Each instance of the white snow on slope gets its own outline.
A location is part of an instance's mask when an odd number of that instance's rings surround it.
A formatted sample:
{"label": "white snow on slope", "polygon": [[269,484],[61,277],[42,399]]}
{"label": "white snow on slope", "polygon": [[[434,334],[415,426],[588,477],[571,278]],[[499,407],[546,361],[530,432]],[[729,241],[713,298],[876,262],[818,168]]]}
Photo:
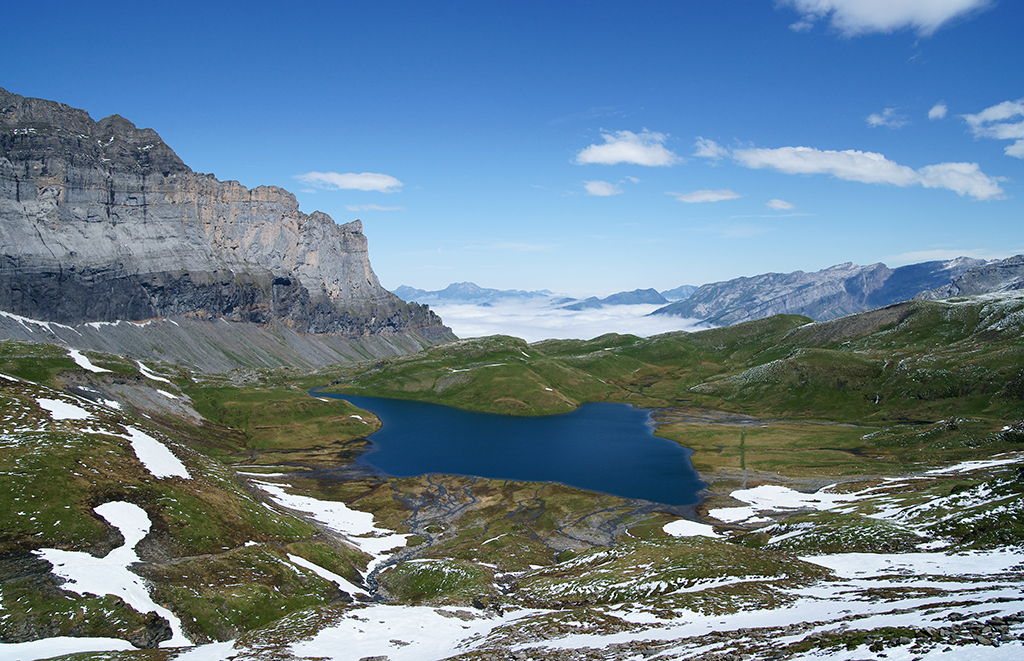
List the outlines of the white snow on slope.
{"label": "white snow on slope", "polygon": [[94,508],[97,513],[121,531],[126,543],[101,558],[97,558],[87,553],[50,549],[41,549],[35,553],[53,565],[53,573],[68,580],[61,588],[83,594],[91,593],[97,595],[111,594],[121,598],[134,609],[142,613],[155,611],[170,622],[173,634],[172,640],[163,642],[162,646],[171,647],[191,644],[182,632],[180,621],[171,611],[153,602],[142,579],[127,568],[130,564],[140,561],[134,547],[147,535],[151,525],[147,512],[136,505],[125,502],[109,502]]}
{"label": "white snow on slope", "polygon": [[367,573],[385,559],[388,551],[405,546],[410,535],[374,527],[372,514],[351,509],[341,502],[319,500],[314,498],[288,493],[279,485],[269,482],[253,480],[254,484],[268,493],[275,502],[282,506],[308,514],[317,521],[345,537],[363,551],[375,557],[367,569]]}
{"label": "white snow on slope", "polygon": [[90,418],[92,414],[84,409],[68,402],[61,400],[45,398],[37,398],[36,400],[40,407],[48,411],[54,420],[82,420]]}
{"label": "white snow on slope", "polygon": [[479,617],[468,611],[463,611],[470,619],[462,619],[452,613],[447,617],[431,607],[377,605],[351,611],[338,623],[321,631],[310,640],[296,643],[291,646],[291,652],[297,656],[311,656],[337,661],[357,661],[362,658],[386,655],[389,661],[430,661],[442,659],[470,650],[496,627],[513,622],[531,612],[525,611],[490,617]]}
{"label": "white snow on slope", "polygon": [[314,572],[319,576],[338,585],[339,589],[350,594],[355,594],[366,595],[365,590],[353,584],[343,577],[297,555],[288,554],[289,560],[294,564]]}
{"label": "white snow on slope", "polygon": [[96,366],[83,354],[78,349],[68,349],[69,353],[71,357],[79,366],[88,371],[96,373],[111,372],[110,370]]}
{"label": "white snow on slope", "polygon": [[47,659],[65,655],[93,652],[120,651],[127,651],[137,649],[126,640],[111,638],[53,637],[20,643],[0,643],[0,659],[22,661],[31,661]]}
{"label": "white snow on slope", "polygon": [[166,446],[147,434],[130,426],[125,426],[126,432],[136,455],[150,473],[159,478],[173,477],[192,478],[184,465]]}
{"label": "white snow on slope", "polygon": [[[762,512],[781,511],[793,509],[828,510],[879,495],[879,491],[888,487],[903,486],[904,479],[887,478],[878,486],[851,493],[834,492],[835,484],[824,487],[813,493],[803,493],[781,485],[762,485],[754,488],[734,491],[729,495],[749,506],[709,509],[708,515],[725,523],[752,522],[751,518]],[[1016,453],[1009,455],[1002,455],[989,460],[965,462],[944,468],[927,471],[924,475],[928,476],[967,472],[1010,464],[1021,461],[1022,453]],[[873,518],[890,518],[896,514],[895,510],[883,512]]]}
{"label": "white snow on slope", "polygon": [[801,557],[802,560],[832,569],[839,577],[854,578],[866,576],[907,576],[919,581],[926,576],[986,576],[1010,572],[1024,561],[1024,552],[1011,549],[994,551],[977,551],[955,554],[933,553],[903,553],[897,554],[851,553],[809,557]]}
{"label": "white snow on slope", "polygon": [[145,377],[149,379],[170,384],[174,384],[169,380],[156,374],[145,365],[139,361],[136,361],[138,367],[141,374]]}
{"label": "white snow on slope", "polygon": [[697,522],[684,519],[680,519],[666,524],[663,527],[664,532],[670,535],[679,537],[686,536],[703,536],[715,538],[723,537],[715,532],[712,526]]}

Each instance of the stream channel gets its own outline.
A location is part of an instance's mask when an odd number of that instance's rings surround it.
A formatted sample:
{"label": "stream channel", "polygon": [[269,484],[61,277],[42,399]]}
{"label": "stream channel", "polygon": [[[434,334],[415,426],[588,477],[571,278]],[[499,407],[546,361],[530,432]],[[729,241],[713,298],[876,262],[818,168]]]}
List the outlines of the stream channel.
{"label": "stream channel", "polygon": [[672,441],[656,437],[650,411],[616,403],[587,403],[566,414],[532,417],[516,417],[468,411],[442,405],[406,400],[317,392],[316,396],[343,399],[380,417],[383,427],[368,437],[373,446],[357,461],[391,477],[407,477],[428,474],[451,474],[520,481],[555,482],[587,490],[670,505],[691,505],[700,502],[698,492],[704,487],[690,461],[691,451]]}

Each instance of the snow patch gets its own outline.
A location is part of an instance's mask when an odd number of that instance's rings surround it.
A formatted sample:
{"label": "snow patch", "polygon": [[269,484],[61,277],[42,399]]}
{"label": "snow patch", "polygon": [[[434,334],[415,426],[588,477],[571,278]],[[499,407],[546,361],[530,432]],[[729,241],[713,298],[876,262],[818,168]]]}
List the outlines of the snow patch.
{"label": "snow patch", "polygon": [[679,519],[663,526],[664,532],[670,535],[678,537],[697,536],[702,536],[716,538],[721,538],[722,536],[714,531],[713,527],[709,525],[684,519]]}
{"label": "snow patch", "polygon": [[54,549],[40,549],[34,553],[53,565],[53,573],[67,580],[61,587],[79,594],[111,595],[118,596],[140,613],[154,611],[169,621],[173,634],[171,639],[160,644],[165,647],[191,645],[182,632],[180,621],[171,611],[155,603],[150,597],[145,584],[141,578],[128,570],[129,565],[140,561],[134,547],[148,534],[151,524],[148,514],[140,507],[131,503],[115,501],[98,506],[93,510],[119,530],[125,540],[125,544],[115,549],[102,558],[97,558],[87,553]]}
{"label": "snow patch", "polygon": [[81,367],[86,370],[94,373],[111,372],[111,370],[99,367],[93,364],[86,356],[76,349],[69,349],[69,354],[74,361]]}
{"label": "snow patch", "polygon": [[322,578],[338,585],[339,589],[350,594],[357,594],[366,595],[365,590],[353,584],[343,577],[297,555],[288,554],[289,560],[294,564],[314,572]]}
{"label": "snow patch", "polygon": [[48,411],[54,420],[84,420],[91,417],[91,413],[73,404],[60,400],[44,398],[36,398],[36,401],[40,407]]}
{"label": "snow patch", "polygon": [[164,445],[149,435],[132,427],[126,427],[128,438],[137,457],[150,473],[158,478],[177,477],[192,479],[183,463]]}
{"label": "snow patch", "polygon": [[498,617],[481,618],[465,621],[459,618],[447,617],[439,611],[429,607],[377,605],[351,611],[338,623],[321,631],[309,640],[293,643],[290,652],[298,657],[312,656],[333,661],[344,661],[385,655],[391,661],[420,661],[443,659],[470,651],[477,645],[496,627],[509,624],[530,612],[522,611]]}
{"label": "snow patch", "polygon": [[173,385],[171,381],[154,373],[145,365],[139,361],[135,361],[141,374],[145,377],[152,380],[162,382]]}
{"label": "snow patch", "polygon": [[254,484],[263,490],[279,505],[308,514],[314,519],[338,533],[343,535],[361,550],[375,557],[367,569],[367,573],[386,558],[385,552],[405,546],[411,534],[399,534],[392,531],[375,528],[373,514],[351,509],[342,502],[320,500],[306,496],[290,494],[277,484],[254,480]]}

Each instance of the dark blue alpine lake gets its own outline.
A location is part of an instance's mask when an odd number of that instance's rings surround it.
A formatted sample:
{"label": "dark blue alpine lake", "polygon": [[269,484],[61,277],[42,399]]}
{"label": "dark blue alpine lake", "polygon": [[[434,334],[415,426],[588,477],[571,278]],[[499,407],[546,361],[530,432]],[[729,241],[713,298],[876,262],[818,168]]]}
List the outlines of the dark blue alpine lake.
{"label": "dark blue alpine lake", "polygon": [[415,401],[317,392],[317,396],[342,398],[379,416],[384,426],[369,437],[374,446],[358,460],[390,476],[403,477],[434,473],[467,475],[498,479],[553,482],[628,498],[638,498],[669,505],[691,505],[699,502],[698,491],[704,487],[689,459],[692,451],[671,441],[654,436],[649,411],[612,403],[587,403],[567,414],[535,417],[516,417],[467,411],[445,406]]}

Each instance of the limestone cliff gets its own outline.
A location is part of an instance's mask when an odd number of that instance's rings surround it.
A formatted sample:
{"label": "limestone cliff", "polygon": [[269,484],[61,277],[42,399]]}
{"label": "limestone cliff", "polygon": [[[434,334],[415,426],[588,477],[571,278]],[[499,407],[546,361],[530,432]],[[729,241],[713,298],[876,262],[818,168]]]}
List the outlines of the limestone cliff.
{"label": "limestone cliff", "polygon": [[67,324],[180,316],[283,325],[299,333],[336,334],[355,337],[411,332],[428,339],[452,337],[439,318],[424,306],[405,303],[381,287],[371,267],[360,221],[339,225],[323,212],[301,213],[295,196],[282,188],[263,186],[252,189],[190,170],[152,129],[140,129],[118,115],[94,122],[86,112],[56,102],[22,97],[0,89],[0,309],[24,316]]}

